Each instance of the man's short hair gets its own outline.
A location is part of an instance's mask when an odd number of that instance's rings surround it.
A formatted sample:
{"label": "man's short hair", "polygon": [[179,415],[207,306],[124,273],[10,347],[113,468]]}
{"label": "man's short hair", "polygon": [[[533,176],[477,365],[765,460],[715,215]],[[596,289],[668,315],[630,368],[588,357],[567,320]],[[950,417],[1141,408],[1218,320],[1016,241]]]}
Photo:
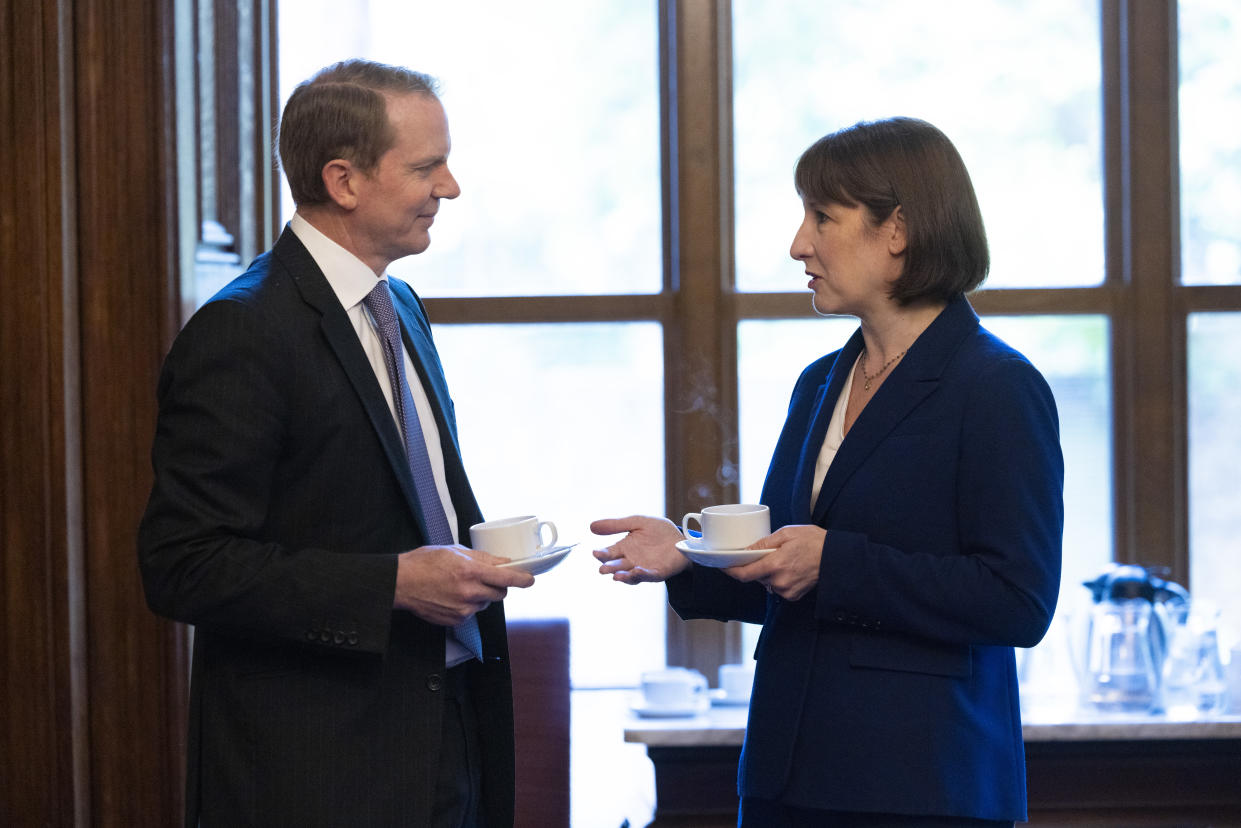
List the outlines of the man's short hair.
{"label": "man's short hair", "polygon": [[278,135],[279,156],[296,205],[327,203],[330,199],[321,176],[324,165],[335,159],[345,159],[364,171],[373,170],[382,156],[396,141],[387,110],[387,95],[419,94],[438,99],[438,85],[434,77],[400,67],[354,58],[331,65],[299,85],[290,96],[284,108]]}

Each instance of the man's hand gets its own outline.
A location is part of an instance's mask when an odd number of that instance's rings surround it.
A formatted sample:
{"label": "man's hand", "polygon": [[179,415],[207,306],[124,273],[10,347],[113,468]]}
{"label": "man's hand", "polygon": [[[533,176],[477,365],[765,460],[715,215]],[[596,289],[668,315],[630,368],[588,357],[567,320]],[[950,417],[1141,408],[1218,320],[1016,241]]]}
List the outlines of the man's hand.
{"label": "man's hand", "polygon": [[626,537],[606,548],[595,550],[593,554],[602,564],[599,570],[601,574],[611,574],[614,580],[630,584],[665,580],[687,568],[691,563],[674,545],[684,539],[680,529],[666,519],[636,516],[626,518],[597,520],[590,525],[591,531],[599,536],[627,532]]}
{"label": "man's hand", "polygon": [[399,555],[394,608],[409,611],[431,623],[442,626],[456,626],[494,602],[504,599],[509,587],[527,588],[535,582],[534,576],[519,570],[497,567],[506,560],[481,551],[455,545],[420,547]]}

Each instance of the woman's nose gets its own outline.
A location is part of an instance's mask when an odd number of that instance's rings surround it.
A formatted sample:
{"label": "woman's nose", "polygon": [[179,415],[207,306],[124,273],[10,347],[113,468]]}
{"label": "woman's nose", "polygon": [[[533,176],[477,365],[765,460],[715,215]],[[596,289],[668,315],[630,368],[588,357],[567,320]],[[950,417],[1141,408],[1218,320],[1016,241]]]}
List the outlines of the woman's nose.
{"label": "woman's nose", "polygon": [[802,230],[799,228],[792,241],[789,252],[790,256],[795,260],[804,260],[810,255],[809,246],[804,242]]}

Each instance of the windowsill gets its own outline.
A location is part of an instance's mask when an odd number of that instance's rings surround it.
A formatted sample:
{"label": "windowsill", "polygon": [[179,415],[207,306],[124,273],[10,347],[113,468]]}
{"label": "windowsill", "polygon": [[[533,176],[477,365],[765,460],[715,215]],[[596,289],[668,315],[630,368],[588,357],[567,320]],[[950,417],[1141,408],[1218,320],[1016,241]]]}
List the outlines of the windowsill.
{"label": "windowsill", "polygon": [[1097,714],[1075,711],[1069,716],[1056,720],[1028,716],[1023,723],[1023,737],[1026,742],[1142,740],[1205,739],[1241,739],[1241,715],[1221,715],[1198,719],[1172,718],[1165,715],[1121,715]]}
{"label": "windowsill", "polygon": [[[1157,715],[1133,716],[1099,715],[1073,711],[1059,719],[1028,717],[1023,724],[1023,738],[1027,742],[1080,741],[1236,739],[1241,739],[1241,715],[1223,715],[1194,720],[1174,719]],[[622,707],[614,714],[624,719],[624,740],[656,747],[713,747],[740,746],[744,738],[747,712],[746,708],[726,707],[714,708],[700,716],[673,719],[642,719]]]}

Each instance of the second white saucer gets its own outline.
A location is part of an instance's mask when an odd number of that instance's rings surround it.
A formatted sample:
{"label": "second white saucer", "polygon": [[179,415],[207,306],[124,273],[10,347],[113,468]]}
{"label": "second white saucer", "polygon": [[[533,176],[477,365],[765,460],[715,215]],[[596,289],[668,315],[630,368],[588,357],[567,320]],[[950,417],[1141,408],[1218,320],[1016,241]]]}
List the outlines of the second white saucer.
{"label": "second white saucer", "polygon": [[768,549],[750,550],[721,550],[705,548],[698,539],[687,539],[676,544],[676,548],[693,562],[707,567],[722,568],[742,565],[754,561],[773,550]]}
{"label": "second white saucer", "polygon": [[516,560],[512,560],[502,564],[497,564],[498,567],[517,569],[533,575],[538,575],[549,570],[561,562],[577,544],[553,547],[540,551],[532,556]]}
{"label": "second white saucer", "polygon": [[715,706],[748,706],[750,700],[748,696],[743,698],[739,698],[734,696],[729,696],[723,689],[715,689],[710,691],[710,695],[711,704]]}
{"label": "second white saucer", "polygon": [[709,698],[704,697],[684,706],[665,706],[648,704],[640,695],[630,704],[630,710],[641,718],[679,718],[699,716],[704,714],[710,709],[711,703]]}

